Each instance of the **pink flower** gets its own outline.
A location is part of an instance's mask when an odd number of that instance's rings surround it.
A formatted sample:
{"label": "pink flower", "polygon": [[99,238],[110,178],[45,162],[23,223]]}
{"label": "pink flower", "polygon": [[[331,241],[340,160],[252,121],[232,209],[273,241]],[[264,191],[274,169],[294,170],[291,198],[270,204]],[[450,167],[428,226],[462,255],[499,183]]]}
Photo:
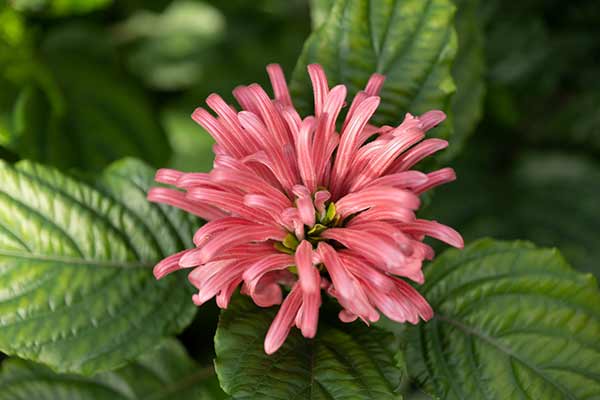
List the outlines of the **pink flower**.
{"label": "pink flower", "polygon": [[239,112],[214,93],[205,100],[217,117],[202,108],[196,109],[191,117],[209,132],[216,141],[214,169],[209,173],[187,173],[166,169],[157,171],[156,181],[179,188],[152,188],[148,199],[180,208],[209,221],[194,234],[194,248],[172,255],[155,266],[154,273],[157,279],[182,268],[192,268],[188,279],[198,290],[191,300],[198,306],[215,296],[219,307],[226,308],[237,286],[260,307],[281,306],[265,338],[265,352],[271,354],[281,347],[294,324],[307,339],[316,335],[322,289],[341,304],[340,320],[349,322],[359,318],[367,324],[377,321],[381,312],[394,321],[415,323],[432,318],[433,311],[424,298],[402,278],[423,284],[422,261],[433,259],[434,251],[422,241],[426,235],[460,248],[464,241],[456,231],[439,223],[416,218],[415,212],[420,206],[419,194],[455,178],[454,170],[446,168],[427,174],[409,169],[422,159],[446,147],[448,142],[438,139],[424,139],[425,133],[445,119],[443,111],[430,111],[418,117],[408,114],[398,127],[368,124],[380,102],[378,95],[384,81],[383,75],[373,74],[365,88],[354,97],[341,124],[337,124],[339,114],[346,104],[347,87],[338,85],[330,89],[323,69],[318,65],[308,65],[308,71],[313,85],[315,115],[301,117],[294,108],[282,70],[278,65],[269,65],[267,69],[274,91],[274,100],[257,84],[237,87],[233,93],[243,110]]}

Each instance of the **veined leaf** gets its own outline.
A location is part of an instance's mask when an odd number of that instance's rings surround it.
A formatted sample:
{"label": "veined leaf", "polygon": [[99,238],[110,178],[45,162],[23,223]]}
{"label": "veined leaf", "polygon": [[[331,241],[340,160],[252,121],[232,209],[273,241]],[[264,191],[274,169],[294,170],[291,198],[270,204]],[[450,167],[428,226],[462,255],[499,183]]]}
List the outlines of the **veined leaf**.
{"label": "veined leaf", "polygon": [[91,377],[56,373],[44,366],[19,359],[9,359],[2,364],[0,376],[0,400],[51,400],[62,399],[97,400],[156,400],[177,398],[183,400],[201,399],[208,400],[226,398],[220,389],[212,368],[201,368],[187,355],[184,348],[174,339],[166,339],[155,349],[148,352],[126,366],[115,371],[99,373]]}
{"label": "veined leaf", "polygon": [[[312,110],[312,91],[305,65],[312,63],[321,63],[331,84],[343,83],[347,85],[351,96],[363,89],[370,75],[376,72],[386,75],[386,82],[381,93],[382,102],[374,118],[380,124],[399,124],[407,111],[417,115],[435,108],[449,111],[450,95],[455,91],[451,73],[451,65],[456,52],[456,36],[452,24],[455,8],[449,0],[402,0],[394,1],[336,0],[325,21],[309,38],[297,63],[291,84],[295,104],[304,114]],[[450,137],[451,123],[445,123],[434,132],[436,136]]]}
{"label": "veined leaf", "polygon": [[574,272],[556,250],[537,248],[526,242],[497,242],[488,239],[476,242],[461,251],[451,250],[446,252],[426,269],[426,282],[421,291],[437,313],[428,323],[411,328],[411,342],[408,348],[408,369],[436,395],[443,399],[590,399],[600,397],[600,293],[594,277]]}
{"label": "veined leaf", "polygon": [[190,239],[198,221],[171,208],[153,205],[146,201],[145,193],[152,180],[153,170],[136,160],[123,160],[108,168],[101,177],[101,191],[50,168],[29,162],[20,162],[13,166],[0,163],[0,350],[8,354],[43,363],[60,372],[77,372],[88,374],[117,367],[134,358],[165,336],[179,331],[189,323],[195,310],[183,275],[155,281],[151,268],[158,260],[191,245]]}
{"label": "veined leaf", "polygon": [[321,321],[316,339],[307,340],[294,328],[283,347],[272,355],[266,355],[263,349],[263,339],[277,310],[258,308],[245,297],[238,295],[227,309],[222,312],[215,340],[216,358],[215,365],[222,388],[235,399],[365,399],[398,399],[401,371],[395,364],[393,353],[388,347],[393,343],[393,336],[375,328],[367,328],[357,322],[342,328]]}

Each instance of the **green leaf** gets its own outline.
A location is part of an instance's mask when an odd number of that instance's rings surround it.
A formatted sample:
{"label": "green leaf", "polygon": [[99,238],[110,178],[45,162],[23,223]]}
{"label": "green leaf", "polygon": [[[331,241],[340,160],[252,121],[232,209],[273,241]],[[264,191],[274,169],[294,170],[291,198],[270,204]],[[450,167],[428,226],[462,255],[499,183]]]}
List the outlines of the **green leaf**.
{"label": "green leaf", "polygon": [[265,354],[263,348],[264,337],[276,312],[275,308],[265,309],[258,308],[245,297],[237,296],[227,310],[222,312],[215,338],[216,359],[215,364],[221,387],[236,399],[357,399],[396,399],[400,397],[396,392],[400,383],[401,371],[395,364],[392,351],[387,347],[392,344],[393,336],[375,328],[368,328],[358,322],[344,327],[328,324],[321,318],[318,335],[312,340],[305,339],[294,329],[280,350],[271,356]]}
{"label": "green leaf", "polygon": [[177,398],[182,400],[191,399],[221,399],[225,398],[219,387],[212,368],[200,368],[186,353],[184,348],[174,339],[166,339],[157,347],[126,366],[115,371],[99,373],[91,377],[55,373],[46,367],[31,362],[18,359],[9,359],[3,363],[0,375],[0,400],[27,400],[31,399],[42,400],[70,399],[91,400],[156,400]]}
{"label": "green leaf", "polygon": [[[386,82],[381,93],[382,102],[374,118],[378,124],[399,124],[405,112],[419,114],[435,108],[449,111],[451,95],[455,90],[450,70],[457,48],[456,37],[452,24],[455,7],[448,0],[402,0],[398,1],[336,0],[325,22],[308,39],[294,71],[291,87],[295,104],[304,115],[312,111],[312,88],[306,70],[306,64],[318,63],[323,66],[331,84],[343,83],[347,85],[351,96],[363,89],[370,75],[376,72],[386,75]],[[435,135],[449,138],[451,124],[447,123],[435,130]]]}
{"label": "green leaf", "polygon": [[479,0],[454,0],[457,10],[455,22],[459,45],[455,61],[452,68],[452,75],[456,84],[456,92],[452,99],[452,110],[454,118],[454,143],[444,155],[446,159],[460,151],[460,145],[464,143],[482,117],[485,88],[484,76],[485,72],[485,61],[483,24],[478,14]]}
{"label": "green leaf", "polygon": [[442,399],[572,399],[597,398],[600,394],[600,310],[600,293],[594,277],[574,272],[555,249],[539,249],[527,242],[498,242],[487,239],[472,244],[462,251],[452,250],[446,252],[426,269],[426,282],[421,291],[437,313],[428,323],[411,328],[411,343],[407,349],[409,371],[431,391]]}
{"label": "green leaf", "polygon": [[112,0],[11,0],[10,3],[15,10],[26,12],[40,13],[51,16],[67,16],[87,13],[107,7],[112,3]]}
{"label": "green leaf", "polygon": [[76,372],[88,374],[117,367],[134,358],[163,337],[180,331],[191,321],[196,308],[191,304],[189,287],[182,274],[156,281],[152,274],[152,266],[162,258],[192,245],[191,236],[199,221],[172,208],[150,204],[144,196],[152,181],[153,170],[136,160],[124,160],[114,164],[103,173],[97,189],[65,175],[56,170],[26,161],[12,166],[0,162],[0,351],[46,364],[60,372]]}

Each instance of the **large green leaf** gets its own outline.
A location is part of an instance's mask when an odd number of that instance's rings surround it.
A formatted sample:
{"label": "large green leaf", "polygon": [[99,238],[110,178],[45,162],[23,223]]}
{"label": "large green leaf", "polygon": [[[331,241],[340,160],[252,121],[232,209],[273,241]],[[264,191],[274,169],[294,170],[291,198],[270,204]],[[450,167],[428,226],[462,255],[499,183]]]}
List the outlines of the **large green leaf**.
{"label": "large green leaf", "polygon": [[138,161],[126,160],[116,163],[105,171],[96,189],[50,168],[28,162],[21,162],[13,166],[0,163],[0,351],[46,364],[58,371],[80,372],[87,374],[116,367],[134,358],[162,337],[179,331],[192,319],[195,309],[191,303],[184,276],[180,275],[157,281],[153,277],[151,268],[160,259],[185,247],[191,247],[190,238],[198,221],[169,207],[152,205],[145,200],[145,193],[152,180],[153,170]]}
{"label": "large green leaf", "polygon": [[115,371],[100,373],[91,377],[55,373],[46,367],[31,362],[18,359],[11,359],[3,362],[0,377],[0,400],[62,400],[67,399],[90,400],[156,400],[165,399],[198,400],[221,399],[225,397],[220,389],[212,368],[200,368],[186,353],[184,349],[175,339],[163,340],[157,348],[146,353],[128,365]]}
{"label": "large green leaf", "polygon": [[484,79],[485,67],[483,24],[478,15],[479,0],[453,0],[457,7],[455,22],[458,38],[458,51],[452,69],[452,75],[456,84],[456,92],[452,99],[452,110],[454,118],[454,130],[453,137],[455,145],[451,146],[445,154],[447,158],[460,150],[460,146],[472,132],[482,116],[485,87]]}
{"label": "large green leaf", "polygon": [[[347,85],[351,95],[362,89],[371,74],[377,72],[386,75],[387,79],[381,94],[382,102],[375,116],[377,123],[398,124],[406,111],[417,114],[433,109],[449,110],[450,95],[455,91],[450,69],[457,47],[452,21],[455,8],[449,0],[400,0],[394,1],[336,0],[324,23],[308,39],[296,66],[291,84],[295,104],[304,114],[311,111],[312,91],[306,68],[308,63],[318,63],[323,66],[331,84],[343,83]],[[434,133],[443,137],[450,137],[451,124],[446,123]]]}
{"label": "large green leaf", "polygon": [[392,350],[393,337],[376,328],[366,328],[359,322],[343,327],[330,324],[321,319],[317,336],[312,340],[305,339],[294,329],[283,346],[273,355],[266,355],[263,349],[263,340],[277,309],[261,309],[251,303],[246,297],[238,296],[221,316],[215,339],[215,346],[217,357],[215,364],[220,383],[224,390],[237,399],[396,399],[402,371],[395,364]]}
{"label": "large green leaf", "polygon": [[593,276],[574,272],[555,249],[539,249],[526,242],[496,242],[488,239],[476,242],[462,251],[452,250],[446,252],[427,268],[426,279],[422,292],[436,311],[435,317],[427,323],[411,328],[411,342],[408,348],[409,371],[442,399],[590,399],[600,397],[600,292]]}

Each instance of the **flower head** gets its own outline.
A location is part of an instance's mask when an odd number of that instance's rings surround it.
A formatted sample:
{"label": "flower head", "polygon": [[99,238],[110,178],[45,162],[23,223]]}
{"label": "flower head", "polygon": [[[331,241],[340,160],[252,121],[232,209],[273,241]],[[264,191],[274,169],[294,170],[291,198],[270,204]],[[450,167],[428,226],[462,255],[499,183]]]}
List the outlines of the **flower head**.
{"label": "flower head", "polygon": [[342,308],[338,318],[347,323],[359,318],[367,324],[378,320],[380,311],[394,321],[415,323],[432,318],[433,311],[427,302],[404,278],[420,283],[424,280],[421,269],[423,260],[433,258],[434,252],[423,240],[427,235],[457,247],[463,247],[462,238],[456,231],[439,223],[416,218],[415,212],[420,206],[419,194],[456,178],[453,169],[446,168],[427,174],[410,169],[422,159],[447,146],[447,141],[434,138],[423,140],[426,132],[445,119],[443,111],[430,111],[418,117],[407,114],[399,127],[375,126],[369,123],[380,102],[378,95],[384,81],[383,75],[373,74],[365,88],[354,97],[342,122],[337,120],[346,103],[347,87],[338,85],[330,89],[323,69],[318,65],[307,66],[314,92],[314,115],[302,118],[294,108],[281,68],[270,64],[267,69],[274,91],[274,100],[257,84],[237,87],[233,93],[242,110],[238,111],[214,93],[205,100],[216,116],[202,108],[196,109],[191,117],[209,132],[216,141],[214,169],[209,173],[186,173],[164,168],[157,172],[156,181],[179,188],[152,188],[148,195],[149,200],[181,208],[209,221],[194,234],[194,248],[172,255],[155,266],[154,273],[157,279],[182,268],[190,268],[189,280],[198,290],[191,300],[198,306],[216,296],[218,307],[225,308],[237,287],[260,307],[282,304],[265,338],[265,351],[271,354],[281,346],[294,324],[308,339],[316,335],[322,292],[337,299]]}

